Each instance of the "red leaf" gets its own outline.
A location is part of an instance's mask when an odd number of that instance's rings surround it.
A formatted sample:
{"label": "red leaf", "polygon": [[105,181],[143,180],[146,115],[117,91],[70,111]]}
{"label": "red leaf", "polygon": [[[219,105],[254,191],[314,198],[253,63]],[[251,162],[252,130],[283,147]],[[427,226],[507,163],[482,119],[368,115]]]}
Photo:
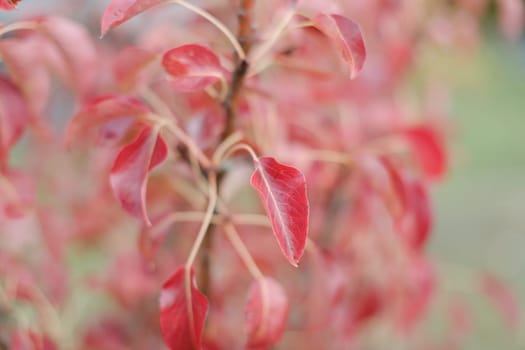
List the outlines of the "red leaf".
{"label": "red leaf", "polygon": [[86,132],[90,128],[101,125],[113,120],[140,116],[149,112],[149,109],[139,100],[133,97],[124,95],[104,95],[86,104],[71,120],[66,131],[66,144],[70,143],[75,137]]}
{"label": "red leaf", "polygon": [[247,344],[247,348],[267,348],[277,343],[280,339],[285,329],[289,308],[288,299],[284,290],[278,282],[271,278],[263,277],[255,281],[252,285],[249,292],[248,301],[245,311],[248,337]]}
{"label": "red leaf", "polygon": [[135,140],[122,148],[113,165],[110,176],[110,182],[114,193],[125,210],[135,217],[143,219],[147,225],[151,225],[146,209],[146,193],[148,173],[154,168],[165,160],[167,156],[167,146],[159,134],[158,129],[154,129],[148,126],[143,128]]}
{"label": "red leaf", "polygon": [[255,171],[251,178],[251,185],[257,190],[265,208],[266,212],[270,219],[273,231],[284,254],[291,264],[296,266],[304,252],[308,228],[309,205],[307,197],[306,182],[304,176],[298,169],[278,163],[273,157],[262,157],[254,161]]}
{"label": "red leaf", "polygon": [[149,9],[166,1],[167,0],[112,0],[111,2],[104,12],[101,24],[101,35],[104,36],[108,30],[116,26]]}
{"label": "red leaf", "polygon": [[0,165],[5,159],[10,148],[12,146],[16,143],[24,131],[29,120],[29,111],[28,111],[23,97],[19,89],[6,77],[0,75]]}
{"label": "red leaf", "polygon": [[170,84],[177,90],[186,92],[199,91],[216,82],[222,78],[223,69],[217,56],[209,49],[203,46],[194,44],[188,44],[170,50],[165,53],[162,60],[162,64],[164,68],[170,75]]}
{"label": "red leaf", "polygon": [[404,129],[402,133],[406,138],[416,159],[424,172],[429,178],[438,179],[443,177],[447,170],[447,157],[443,142],[435,130],[428,126],[424,125],[420,125]]}
{"label": "red leaf", "polygon": [[17,4],[22,0],[0,0],[0,9],[11,10],[15,9]]}
{"label": "red leaf", "polygon": [[206,316],[208,309],[208,302],[206,298],[195,286],[194,273],[193,269],[188,272],[185,268],[181,266],[163,286],[160,295],[160,306],[161,310],[160,319],[160,323],[162,334],[166,343],[171,350],[194,350],[201,349],[201,340]]}
{"label": "red leaf", "polygon": [[337,49],[341,51],[342,57],[350,69],[350,78],[354,79],[362,69],[366,58],[366,51],[364,42],[360,28],[355,22],[341,15],[336,15],[318,14],[312,18],[313,25],[330,38]]}

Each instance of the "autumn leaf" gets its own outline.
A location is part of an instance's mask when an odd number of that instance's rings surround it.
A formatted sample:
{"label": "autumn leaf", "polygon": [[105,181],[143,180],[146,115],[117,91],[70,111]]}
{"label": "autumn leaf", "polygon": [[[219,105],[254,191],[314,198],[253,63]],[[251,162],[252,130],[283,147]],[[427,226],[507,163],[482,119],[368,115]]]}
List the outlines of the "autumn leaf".
{"label": "autumn leaf", "polygon": [[254,161],[255,171],[251,178],[251,184],[258,192],[270,221],[281,250],[292,265],[297,266],[300,259],[304,252],[308,228],[309,206],[306,189],[306,182],[303,174],[296,168],[281,164],[271,157],[261,157]]}

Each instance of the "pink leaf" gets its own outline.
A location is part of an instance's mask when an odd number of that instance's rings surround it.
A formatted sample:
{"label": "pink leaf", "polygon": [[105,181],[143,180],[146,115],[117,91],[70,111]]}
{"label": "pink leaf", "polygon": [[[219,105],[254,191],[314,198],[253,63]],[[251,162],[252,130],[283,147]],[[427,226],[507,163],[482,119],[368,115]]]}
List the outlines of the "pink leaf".
{"label": "pink leaf", "polygon": [[525,23],[525,5],[523,0],[498,0],[499,10],[499,25],[505,37],[509,40],[517,41],[520,37],[522,35]]}
{"label": "pink leaf", "polygon": [[67,68],[67,77],[69,83],[83,95],[89,93],[93,87],[99,66],[99,58],[89,32],[82,26],[70,20],[56,16],[46,18],[41,21],[39,29],[44,33],[44,35],[54,43],[63,59],[64,64]]}
{"label": "pink leaf", "polygon": [[104,12],[101,25],[101,35],[104,36],[108,30],[119,25],[120,24],[145,11],[166,1],[167,0],[112,0],[111,2]]}
{"label": "pink leaf", "polygon": [[20,90],[6,77],[0,75],[0,165],[7,156],[7,153],[11,147],[18,141],[26,127],[29,120],[29,112],[27,108],[23,97]]}
{"label": "pink leaf", "polygon": [[222,78],[223,69],[220,64],[219,58],[209,49],[203,46],[194,44],[188,44],[170,50],[165,53],[162,60],[162,64],[164,68],[170,75],[170,83],[175,89],[180,91],[189,92],[201,90],[210,85],[216,82]]}
{"label": "pink leaf", "polygon": [[159,134],[158,129],[147,126],[142,129],[138,136],[134,141],[122,148],[113,165],[110,176],[110,182],[114,193],[125,210],[133,216],[143,219],[147,225],[151,225],[146,209],[146,193],[148,173],[154,168],[165,160],[167,156],[167,147],[164,141]]}
{"label": "pink leaf", "polygon": [[355,78],[362,69],[366,58],[366,51],[364,42],[360,28],[355,22],[341,15],[336,15],[318,14],[312,18],[313,25],[330,38],[338,50],[340,50],[343,59],[349,67],[351,79]]}
{"label": "pink leaf", "polygon": [[424,125],[420,125],[404,129],[402,133],[406,138],[416,159],[424,172],[429,178],[438,179],[443,177],[447,170],[447,156],[443,142],[443,141],[435,130],[428,126]]}
{"label": "pink leaf", "polygon": [[17,4],[22,0],[0,0],[0,9],[11,10],[15,9]]}
{"label": "pink leaf", "polygon": [[307,197],[306,182],[304,176],[298,169],[278,163],[273,157],[262,157],[254,162],[255,170],[251,178],[251,184],[257,190],[265,208],[266,212],[270,219],[273,231],[284,254],[291,264],[296,266],[304,252],[308,228],[309,205]]}
{"label": "pink leaf", "polygon": [[201,349],[201,340],[206,316],[208,309],[208,302],[205,296],[196,288],[194,278],[194,270],[188,271],[184,267],[180,267],[163,286],[160,295],[160,306],[161,310],[160,319],[160,323],[162,334],[166,343],[171,350],[194,350]]}
{"label": "pink leaf", "polygon": [[76,114],[72,119],[69,124],[66,131],[66,144],[70,143],[73,139],[82,134],[92,127],[100,126],[108,122],[120,119],[140,116],[149,112],[149,109],[139,100],[133,97],[125,95],[105,95],[85,104]]}
{"label": "pink leaf", "polygon": [[271,278],[263,277],[255,281],[252,285],[249,292],[248,301],[245,311],[248,337],[247,344],[247,348],[266,348],[275,344],[280,340],[285,329],[289,307],[288,299],[284,290],[278,282]]}

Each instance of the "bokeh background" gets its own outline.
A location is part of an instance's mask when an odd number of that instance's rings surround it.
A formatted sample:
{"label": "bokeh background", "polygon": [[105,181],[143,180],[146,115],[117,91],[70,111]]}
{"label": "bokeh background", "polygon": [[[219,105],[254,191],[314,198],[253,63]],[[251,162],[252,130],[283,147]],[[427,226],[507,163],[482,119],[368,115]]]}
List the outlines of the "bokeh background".
{"label": "bokeh background", "polygon": [[[447,50],[422,52],[420,69],[430,70],[448,88],[443,99],[451,115],[450,149],[452,162],[449,174],[433,191],[434,203],[436,214],[435,229],[430,246],[430,253],[437,265],[440,284],[428,318],[421,327],[421,332],[438,338],[450,324],[446,310],[452,298],[471,309],[473,331],[467,335],[466,349],[525,349],[525,322],[518,323],[517,329],[509,329],[499,309],[482,292],[480,273],[484,271],[499,276],[507,285],[521,308],[525,307],[525,71],[525,39],[510,43],[503,39],[497,28],[496,18],[493,13],[485,19],[483,25],[483,38],[477,46],[461,52]],[[53,13],[55,7],[60,7],[63,14],[70,14],[95,25],[98,21],[101,10],[108,1],[101,0],[79,1],[47,1],[23,0],[16,12],[0,14],[0,22],[7,23],[18,17],[34,14]],[[93,254],[76,260],[78,274],[90,273],[100,268],[101,257]],[[96,299],[85,300],[86,295],[78,295],[82,310],[99,303]],[[379,341],[370,348],[389,349],[404,349],[403,344],[383,344]],[[147,22],[142,16],[131,21],[129,25],[138,27]],[[410,87],[419,84],[416,71],[412,80],[406,82]],[[149,22],[153,17],[174,15],[169,11],[147,17]],[[379,336],[370,339],[386,339]]]}

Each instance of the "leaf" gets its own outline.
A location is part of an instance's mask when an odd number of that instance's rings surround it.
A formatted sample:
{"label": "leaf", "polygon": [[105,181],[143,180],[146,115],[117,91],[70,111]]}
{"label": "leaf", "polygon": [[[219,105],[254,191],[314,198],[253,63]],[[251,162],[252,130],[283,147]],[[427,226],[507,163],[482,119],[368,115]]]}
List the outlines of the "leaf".
{"label": "leaf", "polygon": [[402,134],[406,139],[410,146],[411,150],[424,173],[431,179],[439,179],[443,177],[447,170],[448,164],[447,156],[443,142],[436,130],[427,125],[418,125],[402,130]]}
{"label": "leaf", "polygon": [[245,316],[248,336],[247,343],[247,348],[266,348],[275,344],[280,340],[285,329],[288,315],[289,307],[288,299],[284,290],[278,282],[271,278],[267,277],[263,277],[256,280],[252,285],[248,294],[248,300],[245,311]]}
{"label": "leaf", "polygon": [[0,0],[0,9],[11,10],[16,9],[17,4],[22,0]]}
{"label": "leaf", "polygon": [[113,165],[110,176],[110,183],[115,195],[120,202],[123,209],[132,215],[143,220],[147,225],[151,225],[146,208],[146,193],[148,173],[154,168],[165,160],[167,156],[167,145],[159,134],[159,129],[146,126],[141,131],[136,139],[121,149]]}
{"label": "leaf", "polygon": [[196,288],[193,269],[188,272],[185,267],[180,267],[163,286],[160,295],[160,321],[161,331],[165,341],[169,348],[173,350],[197,350],[201,349],[201,340],[208,307],[208,302],[205,296]]}
{"label": "leaf", "polygon": [[70,122],[67,128],[65,138],[65,143],[68,144],[74,139],[81,134],[85,134],[90,128],[96,127],[117,119],[121,119],[133,117],[136,118],[149,112],[149,108],[139,100],[131,96],[125,95],[117,95],[111,94],[101,96],[85,104],[75,115]]}
{"label": "leaf", "polygon": [[40,23],[39,30],[55,45],[63,59],[63,63],[67,68],[67,82],[83,95],[87,95],[93,87],[99,66],[99,58],[89,32],[82,26],[68,19],[55,16],[43,18]]}
{"label": "leaf", "polygon": [[334,14],[329,15],[325,14],[318,14],[312,18],[313,25],[330,38],[336,47],[341,53],[343,59],[349,67],[351,79],[355,78],[362,69],[366,58],[366,51],[363,37],[359,26],[351,20],[343,16]]}
{"label": "leaf", "polygon": [[10,74],[14,82],[20,89],[23,93],[28,107],[34,116],[40,116],[46,108],[50,94],[51,80],[44,61],[37,55],[28,55],[27,52],[35,52],[44,53],[49,49],[49,45],[36,35],[29,35],[25,37],[0,40],[0,53],[2,60]]}
{"label": "leaf", "polygon": [[164,68],[170,75],[170,83],[176,90],[186,92],[199,91],[216,82],[222,78],[223,69],[220,64],[219,58],[209,49],[203,46],[194,44],[188,44],[170,50],[165,53],[162,60],[162,64]]}
{"label": "leaf", "polygon": [[145,11],[166,1],[167,0],[112,0],[108,7],[106,9],[103,15],[101,25],[101,36],[105,35],[109,29],[113,28],[130,19],[135,16],[140,14]]}
{"label": "leaf", "polygon": [[292,265],[297,266],[300,259],[304,252],[308,228],[309,206],[307,197],[306,182],[304,176],[298,169],[278,163],[273,157],[262,157],[254,161],[255,171],[251,178],[251,184],[258,192],[270,221],[281,250]]}
{"label": "leaf", "polygon": [[0,74],[0,166],[6,159],[10,148],[19,140],[29,121],[30,116],[21,92],[13,83],[10,79]]}

